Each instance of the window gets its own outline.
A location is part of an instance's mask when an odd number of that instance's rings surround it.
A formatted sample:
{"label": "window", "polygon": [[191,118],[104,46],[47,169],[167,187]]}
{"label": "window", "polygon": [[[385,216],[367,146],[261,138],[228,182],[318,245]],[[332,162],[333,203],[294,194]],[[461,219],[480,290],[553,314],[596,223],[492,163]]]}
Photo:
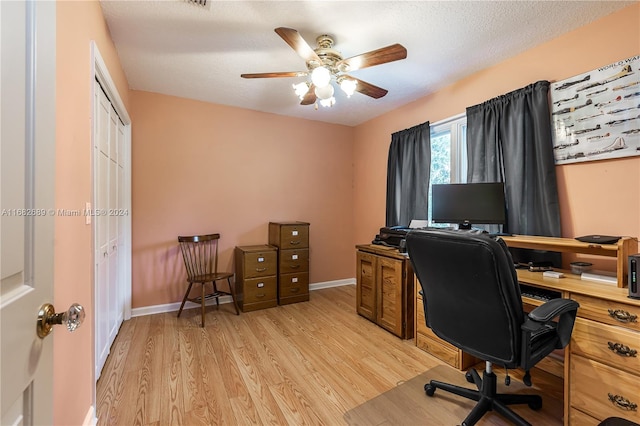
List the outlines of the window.
{"label": "window", "polygon": [[466,182],[467,165],[466,144],[466,115],[462,114],[436,123],[430,126],[431,138],[431,163],[430,182],[428,200],[428,218],[431,222],[432,206],[431,185],[435,184],[450,183],[462,183]]}

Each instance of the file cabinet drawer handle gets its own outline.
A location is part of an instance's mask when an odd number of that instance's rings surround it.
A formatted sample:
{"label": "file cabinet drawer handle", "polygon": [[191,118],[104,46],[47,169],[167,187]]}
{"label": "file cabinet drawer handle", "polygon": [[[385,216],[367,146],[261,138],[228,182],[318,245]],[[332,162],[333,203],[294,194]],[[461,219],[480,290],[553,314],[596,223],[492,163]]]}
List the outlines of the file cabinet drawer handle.
{"label": "file cabinet drawer handle", "polygon": [[637,404],[632,402],[620,395],[614,395],[608,392],[608,397],[611,403],[618,408],[622,409],[626,411],[637,411]]}
{"label": "file cabinet drawer handle", "polygon": [[299,240],[291,240],[290,243],[292,245],[296,245],[300,244],[301,241]]}
{"label": "file cabinet drawer handle", "polygon": [[301,266],[298,264],[293,264],[295,265],[290,265],[290,269],[297,269]]}
{"label": "file cabinet drawer handle", "polygon": [[301,290],[299,289],[301,288],[295,287],[290,289],[291,293],[297,293],[297,292]]}
{"label": "file cabinet drawer handle", "polygon": [[637,350],[633,349],[632,349],[628,346],[624,345],[620,343],[607,342],[608,344],[608,348],[613,352],[619,355],[623,356],[632,357],[636,357],[637,355]]}
{"label": "file cabinet drawer handle", "polygon": [[608,311],[610,317],[622,323],[637,322],[637,315],[632,314],[627,311],[626,311],[619,309],[614,310],[610,309]]}
{"label": "file cabinet drawer handle", "polygon": [[255,297],[258,298],[264,298],[265,296],[265,294],[263,293],[259,294],[256,294]]}
{"label": "file cabinet drawer handle", "polygon": [[255,268],[256,272],[263,272],[267,270],[266,266],[265,268]]}

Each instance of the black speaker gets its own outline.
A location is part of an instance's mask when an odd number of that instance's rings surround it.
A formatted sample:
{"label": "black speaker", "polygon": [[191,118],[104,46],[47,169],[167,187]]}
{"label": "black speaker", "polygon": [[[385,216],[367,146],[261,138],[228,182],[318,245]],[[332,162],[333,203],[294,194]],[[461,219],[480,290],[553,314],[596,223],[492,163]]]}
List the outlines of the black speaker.
{"label": "black speaker", "polygon": [[628,258],[628,279],[629,297],[635,299],[640,299],[640,287],[638,283],[638,277],[640,262],[640,253],[638,254],[630,255]]}

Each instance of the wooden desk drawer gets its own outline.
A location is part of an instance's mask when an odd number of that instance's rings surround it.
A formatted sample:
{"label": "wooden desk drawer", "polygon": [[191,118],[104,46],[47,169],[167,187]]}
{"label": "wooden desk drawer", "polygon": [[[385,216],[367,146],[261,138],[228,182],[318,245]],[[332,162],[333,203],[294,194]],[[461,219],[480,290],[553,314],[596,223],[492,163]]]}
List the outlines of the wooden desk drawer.
{"label": "wooden desk drawer", "polygon": [[282,274],[308,272],[309,268],[309,249],[293,249],[291,250],[281,250],[279,258],[279,273]]}
{"label": "wooden desk drawer", "polygon": [[[416,327],[417,332],[428,338],[433,342],[428,343],[431,348],[435,344],[441,346],[443,351],[447,353],[454,353],[457,359],[457,356],[459,349],[453,345],[443,340],[436,335],[425,323],[424,310],[422,306],[418,306],[416,313],[416,318],[417,322]],[[435,355],[439,357],[441,356]]]}
{"label": "wooden desk drawer", "polygon": [[572,352],[627,371],[640,376],[640,333],[628,330],[620,327],[607,325],[581,318],[577,318],[572,335],[572,343],[571,348]]}
{"label": "wooden desk drawer", "polygon": [[592,417],[574,408],[571,408],[569,418],[570,419],[569,424],[573,426],[599,426],[600,422],[599,420]]}
{"label": "wooden desk drawer", "polygon": [[437,341],[430,336],[420,333],[416,333],[416,346],[452,366],[456,368],[461,368],[458,364],[459,356],[459,351],[455,348],[451,348],[447,343],[436,337]]}
{"label": "wooden desk drawer", "polygon": [[244,253],[244,278],[250,278],[264,276],[277,275],[276,265],[277,267],[277,251],[271,250],[272,251],[254,252],[250,252]]}
{"label": "wooden desk drawer", "polygon": [[577,294],[571,294],[571,298],[581,305],[578,311],[578,316],[589,319],[638,331],[640,331],[640,307],[635,306]]}
{"label": "wooden desk drawer", "polygon": [[275,276],[267,277],[249,279],[245,280],[244,285],[244,298],[243,302],[246,304],[261,302],[268,300],[276,300],[277,296],[277,281]]}
{"label": "wooden desk drawer", "polygon": [[571,358],[570,389],[570,405],[599,420],[616,416],[625,418],[635,422],[640,422],[640,411],[637,410],[640,403],[640,377],[619,370],[581,356],[572,354]]}

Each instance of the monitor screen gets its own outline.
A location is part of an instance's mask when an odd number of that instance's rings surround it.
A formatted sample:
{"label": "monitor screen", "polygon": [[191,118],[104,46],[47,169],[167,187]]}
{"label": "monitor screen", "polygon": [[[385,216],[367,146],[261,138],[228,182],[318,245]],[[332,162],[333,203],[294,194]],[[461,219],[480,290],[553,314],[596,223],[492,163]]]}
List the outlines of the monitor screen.
{"label": "monitor screen", "polygon": [[438,223],[459,224],[460,228],[469,229],[472,224],[482,225],[487,224],[505,224],[506,209],[503,183],[468,183],[466,184],[432,184],[432,221]]}

